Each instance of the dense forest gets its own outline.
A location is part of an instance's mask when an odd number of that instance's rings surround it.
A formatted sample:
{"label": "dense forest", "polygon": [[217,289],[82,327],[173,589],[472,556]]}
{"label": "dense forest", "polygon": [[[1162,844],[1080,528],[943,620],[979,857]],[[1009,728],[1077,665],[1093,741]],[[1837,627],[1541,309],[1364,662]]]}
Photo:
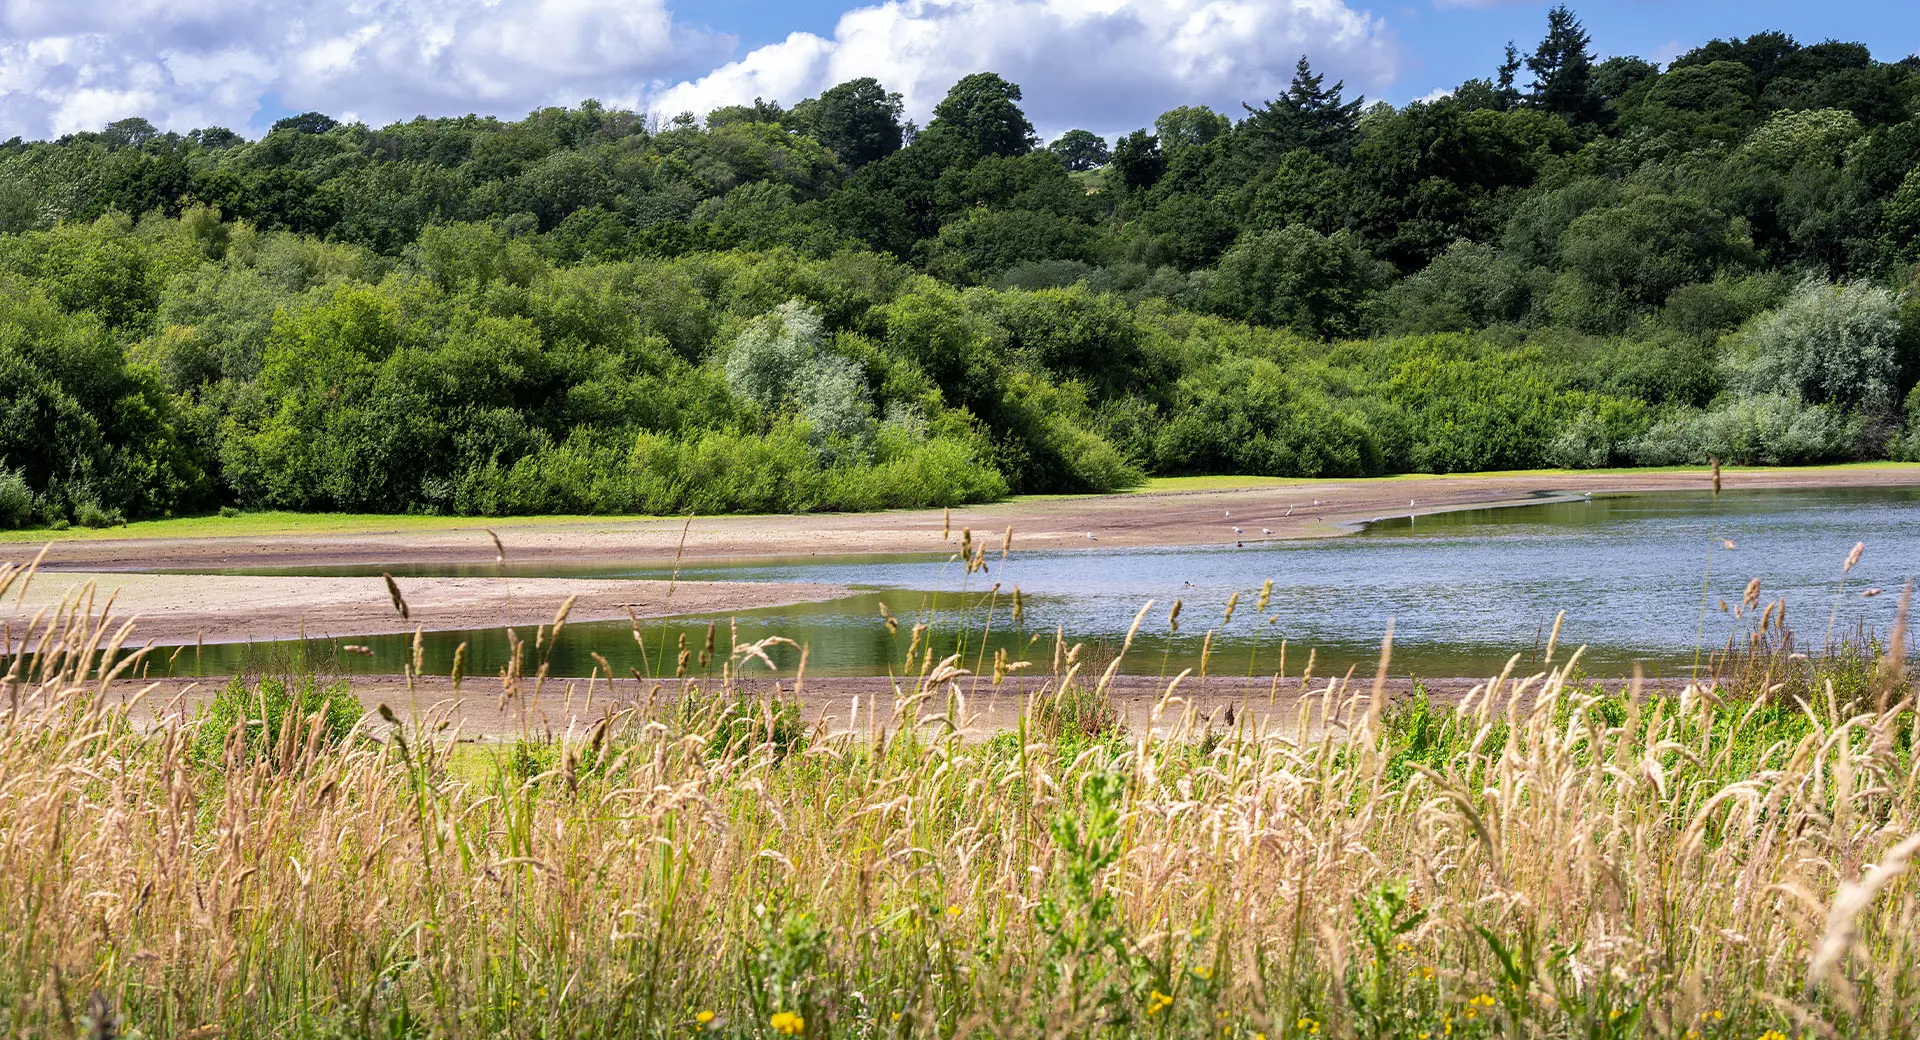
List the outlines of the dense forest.
{"label": "dense forest", "polygon": [[1021,89],[989,72],[964,77],[918,128],[882,83],[859,78],[787,107],[770,100],[662,121],[588,102],[508,121],[468,115],[369,127],[310,113],[281,120],[254,142],[221,127],[164,134],[139,117],[47,142],[0,143],[0,526],[87,524],[238,508],[499,513],[862,509],[1125,487],[1153,474],[1367,475],[1392,472],[1920,457],[1920,59],[1881,63],[1857,43],[1801,44],[1779,33],[1712,41],[1661,67],[1633,57],[1597,61],[1577,17],[1559,8],[1539,43],[1441,98],[1397,107],[1349,96],[1301,60],[1290,90],[1232,113],[1182,106],[1112,143],[1081,129],[1042,144],[1020,109]]}

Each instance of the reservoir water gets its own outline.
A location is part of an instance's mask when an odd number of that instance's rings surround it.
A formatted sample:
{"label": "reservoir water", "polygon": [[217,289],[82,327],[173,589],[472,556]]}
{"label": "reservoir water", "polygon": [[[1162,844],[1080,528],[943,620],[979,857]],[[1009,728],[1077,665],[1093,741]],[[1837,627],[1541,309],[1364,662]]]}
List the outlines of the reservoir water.
{"label": "reservoir water", "polygon": [[[569,624],[548,660],[552,675],[588,676],[601,654],[618,674],[672,675],[682,636],[697,655],[712,625],[719,648],[780,635],[808,647],[808,674],[903,674],[915,625],[928,626],[919,645],[990,667],[996,650],[1048,669],[1058,640],[1085,645],[1081,656],[1101,666],[1117,652],[1144,603],[1151,602],[1123,669],[1161,675],[1206,663],[1213,675],[1269,675],[1282,667],[1296,675],[1313,653],[1316,673],[1372,668],[1389,621],[1395,630],[1393,672],[1427,676],[1492,675],[1513,652],[1537,658],[1562,611],[1561,648],[1586,645],[1589,672],[1624,676],[1638,664],[1654,675],[1684,674],[1698,654],[1752,628],[1720,605],[1737,605],[1750,579],[1760,579],[1763,600],[1783,598],[1800,646],[1818,646],[1828,633],[1883,635],[1891,631],[1903,584],[1920,571],[1920,487],[1617,495],[1382,520],[1349,537],[1212,547],[1028,552],[989,550],[986,573],[968,574],[955,556],[820,557],[684,564],[680,579],[824,582],[852,587],[856,594],[833,602],[641,622],[638,641],[629,622]],[[342,672],[398,672],[411,654],[411,635],[311,640],[307,650]],[[425,634],[425,670],[445,673],[465,642],[469,676],[497,674],[508,654],[508,634],[498,629]],[[189,647],[170,664],[176,674],[219,674],[283,660],[292,647],[271,645]],[[665,578],[663,567],[523,568],[513,573]],[[797,663],[798,650],[781,644],[768,651],[783,669]],[[372,657],[336,654],[336,641],[370,646]],[[1842,565],[1856,541],[1867,548],[1843,582]],[[414,574],[495,573],[494,567],[439,568]],[[385,568],[305,570],[301,573],[378,573]],[[1167,618],[1175,600],[1182,604],[1177,629]],[[1274,584],[1264,610],[1258,604],[1268,580]]]}

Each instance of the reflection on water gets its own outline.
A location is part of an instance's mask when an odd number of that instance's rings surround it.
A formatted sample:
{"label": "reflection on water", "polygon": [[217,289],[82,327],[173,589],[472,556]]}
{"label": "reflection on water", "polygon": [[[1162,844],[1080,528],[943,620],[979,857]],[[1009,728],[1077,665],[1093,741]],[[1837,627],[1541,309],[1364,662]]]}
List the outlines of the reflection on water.
{"label": "reflection on water", "polygon": [[[1395,630],[1394,671],[1436,676],[1492,674],[1515,651],[1537,658],[1558,612],[1565,611],[1562,646],[1587,644],[1591,671],[1623,675],[1639,660],[1654,674],[1682,671],[1700,643],[1714,647],[1749,624],[1719,611],[1720,600],[1736,604],[1749,578],[1760,577],[1765,598],[1784,597],[1801,640],[1818,642],[1833,611],[1840,631],[1891,629],[1901,587],[1920,561],[1920,488],[1809,490],[1643,494],[1385,520],[1354,537],[1216,547],[989,554],[989,573],[968,575],[951,557],[822,557],[683,565],[680,579],[822,582],[856,587],[859,593],[839,601],[643,623],[637,642],[629,622],[570,625],[549,655],[552,675],[590,675],[600,653],[618,674],[673,674],[682,638],[697,661],[712,624],[718,648],[782,635],[808,647],[809,674],[870,674],[905,671],[915,625],[927,625],[915,655],[957,653],[989,670],[996,650],[1050,668],[1057,632],[1101,664],[1117,651],[1142,604],[1152,599],[1125,670],[1168,674],[1199,666],[1204,642],[1211,674],[1269,674],[1279,668],[1284,640],[1287,671],[1297,674],[1312,649],[1318,674],[1371,668],[1389,620]],[[468,644],[468,675],[493,675],[504,665],[509,640],[501,630],[428,633],[423,651],[428,672],[447,672],[458,644]],[[218,674],[291,648],[225,646],[183,651],[174,670]],[[396,672],[411,653],[411,636],[354,638],[375,654],[340,658],[342,670]],[[660,567],[543,568],[516,573],[663,578]],[[1868,549],[1840,592],[1841,564],[1856,540]],[[797,649],[780,644],[767,651],[784,669],[798,663]],[[1169,631],[1168,610],[1176,599],[1183,605],[1178,632]],[[303,573],[378,573],[382,568],[306,569]],[[433,567],[414,574],[461,574],[461,568]],[[882,605],[900,622],[896,632],[883,623]],[[1024,602],[1016,619],[1010,594],[1017,586]],[[1265,610],[1258,603],[1266,580],[1274,582]],[[1871,586],[1890,593],[1871,599],[1857,594]],[[1240,597],[1230,623],[1226,605]]]}

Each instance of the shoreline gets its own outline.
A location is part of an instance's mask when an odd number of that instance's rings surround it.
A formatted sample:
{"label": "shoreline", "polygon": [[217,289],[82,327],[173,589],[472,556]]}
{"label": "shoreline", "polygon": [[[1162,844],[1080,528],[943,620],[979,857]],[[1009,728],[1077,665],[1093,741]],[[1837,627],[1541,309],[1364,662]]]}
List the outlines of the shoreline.
{"label": "shoreline", "polygon": [[[1014,551],[1234,545],[1347,536],[1378,520],[1578,499],[1586,495],[1709,489],[1707,471],[1393,477],[1028,499],[943,511],[561,522],[487,528],[488,521],[434,530],[333,533],[321,531],[209,537],[75,539],[50,543],[31,586],[0,599],[0,622],[18,633],[73,586],[92,581],[100,604],[113,592],[116,618],[135,618],[137,644],[241,643],[322,635],[333,638],[549,624],[564,601],[574,596],[573,621],[602,621],[712,613],[831,600],[850,594],[844,587],[807,584],[475,575],[397,578],[413,612],[400,619],[379,576],[181,574],[192,570],[403,566],[490,569],[503,551],[506,564],[558,568],[830,556],[958,552],[966,531],[991,554],[1010,542]],[[1920,486],[1920,465],[1725,471],[1726,490]],[[25,564],[36,549],[0,556]]]}

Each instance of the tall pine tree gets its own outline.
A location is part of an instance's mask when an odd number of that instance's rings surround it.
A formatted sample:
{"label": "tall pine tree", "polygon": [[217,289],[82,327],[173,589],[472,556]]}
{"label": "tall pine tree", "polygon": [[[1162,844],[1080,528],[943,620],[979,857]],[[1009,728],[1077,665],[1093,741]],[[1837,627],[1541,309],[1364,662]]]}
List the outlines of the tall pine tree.
{"label": "tall pine tree", "polygon": [[1520,93],[1516,85],[1516,76],[1523,63],[1513,42],[1506,43],[1504,58],[1498,70],[1496,96],[1499,106],[1503,111],[1512,109],[1520,100]]}
{"label": "tall pine tree", "polygon": [[1577,125],[1590,122],[1596,117],[1599,107],[1592,88],[1593,59],[1589,49],[1591,39],[1573,12],[1562,3],[1549,12],[1547,33],[1533,56],[1525,64],[1535,77],[1529,99],[1534,106],[1560,115]]}
{"label": "tall pine tree", "polygon": [[1313,71],[1304,54],[1297,62],[1296,71],[1287,91],[1260,109],[1242,105],[1250,113],[1245,126],[1281,152],[1304,147],[1328,158],[1339,158],[1350,150],[1357,132],[1359,113],[1365,101],[1363,96],[1347,103],[1343,99],[1344,81],[1338,81],[1330,87],[1324,86],[1324,76]]}

